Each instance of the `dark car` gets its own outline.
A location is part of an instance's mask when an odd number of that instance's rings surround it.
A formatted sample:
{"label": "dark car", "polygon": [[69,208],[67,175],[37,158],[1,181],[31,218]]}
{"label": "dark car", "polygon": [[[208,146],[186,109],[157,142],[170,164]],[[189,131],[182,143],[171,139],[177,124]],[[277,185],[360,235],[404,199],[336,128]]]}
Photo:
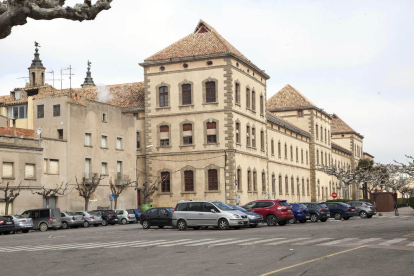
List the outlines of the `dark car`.
{"label": "dark car", "polygon": [[278,226],[283,226],[294,217],[292,210],[292,206],[285,200],[278,200],[271,199],[267,200],[257,200],[250,202],[242,207],[249,211],[254,212],[261,215],[266,221],[269,226],[275,226],[277,222]]}
{"label": "dark car", "polygon": [[242,207],[233,205],[229,205],[230,207],[234,209],[242,212],[246,214],[249,220],[249,227],[255,228],[259,223],[264,223],[264,221],[263,217],[259,214],[252,212],[247,211],[247,210]]}
{"label": "dark car", "polygon": [[111,210],[93,210],[95,211],[90,211],[101,216],[102,218],[102,224],[103,226],[107,226],[109,224],[114,225],[119,222],[118,216]]}
{"label": "dark car", "polygon": [[357,214],[355,210],[355,207],[351,207],[350,205],[344,203],[338,202],[327,202],[326,205],[328,206],[330,213],[330,217],[335,218],[335,220],[341,220],[342,218],[347,221],[350,217],[357,216]]}
{"label": "dark car", "polygon": [[172,216],[174,209],[175,208],[169,207],[159,207],[155,208],[152,208],[147,210],[141,214],[141,217],[140,222],[144,229],[148,229],[153,226],[158,226],[158,228],[162,228],[165,226],[172,226]]}
{"label": "dark car", "polygon": [[61,227],[62,225],[61,213],[59,208],[42,208],[40,209],[34,209],[25,211],[20,215],[24,218],[32,218],[33,222],[33,229],[42,231],[42,232],[46,231],[50,228],[57,229]]}
{"label": "dark car", "polygon": [[351,202],[346,203],[352,207],[355,207],[356,213],[362,218],[372,218],[372,216],[376,214],[376,210],[375,206],[370,203],[362,201],[351,201]]}
{"label": "dark car", "polygon": [[0,233],[2,233],[6,235],[15,230],[15,225],[13,220],[12,219],[8,219],[3,217],[0,217]]}
{"label": "dark car", "polygon": [[129,210],[133,210],[135,214],[136,220],[137,218],[137,224],[139,220],[140,222],[142,212],[141,212],[137,209],[131,209]]}
{"label": "dark car", "polygon": [[326,222],[330,216],[330,212],[328,208],[325,204],[321,203],[313,202],[306,202],[301,204],[305,205],[307,207],[310,215],[310,219],[312,222],[316,222],[319,220],[322,222]]}
{"label": "dark car", "polygon": [[290,220],[290,223],[295,223],[298,221],[301,223],[306,223],[306,221],[310,219],[310,214],[308,208],[304,205],[300,203],[290,203],[290,204],[292,207],[293,215],[294,213],[294,218]]}

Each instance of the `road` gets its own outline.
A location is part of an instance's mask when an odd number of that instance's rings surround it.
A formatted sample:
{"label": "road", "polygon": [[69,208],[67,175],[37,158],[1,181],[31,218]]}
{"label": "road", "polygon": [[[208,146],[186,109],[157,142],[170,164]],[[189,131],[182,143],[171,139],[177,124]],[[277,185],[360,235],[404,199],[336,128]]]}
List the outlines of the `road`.
{"label": "road", "polygon": [[155,229],[145,230],[138,224],[83,228],[0,236],[0,268],[3,275],[75,275],[79,274],[88,275],[243,275],[333,275],[340,276],[365,275],[412,275],[414,248],[414,210],[405,208],[400,210],[400,216],[396,217],[389,213],[382,217],[376,216],[371,219],[352,218],[347,221],[336,221],[331,219],[326,222],[310,223],[271,227],[263,226],[252,229],[229,230],[225,231],[213,229],[180,231],[173,229]]}

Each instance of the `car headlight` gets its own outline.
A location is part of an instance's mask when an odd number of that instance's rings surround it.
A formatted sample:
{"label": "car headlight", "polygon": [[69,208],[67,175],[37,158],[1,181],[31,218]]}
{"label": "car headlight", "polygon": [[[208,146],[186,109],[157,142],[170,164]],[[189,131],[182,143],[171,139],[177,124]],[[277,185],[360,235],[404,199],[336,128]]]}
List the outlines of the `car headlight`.
{"label": "car headlight", "polygon": [[241,218],[240,215],[236,214],[233,214],[233,217],[236,218]]}
{"label": "car headlight", "polygon": [[251,215],[248,215],[248,218],[251,219],[255,219],[255,216]]}

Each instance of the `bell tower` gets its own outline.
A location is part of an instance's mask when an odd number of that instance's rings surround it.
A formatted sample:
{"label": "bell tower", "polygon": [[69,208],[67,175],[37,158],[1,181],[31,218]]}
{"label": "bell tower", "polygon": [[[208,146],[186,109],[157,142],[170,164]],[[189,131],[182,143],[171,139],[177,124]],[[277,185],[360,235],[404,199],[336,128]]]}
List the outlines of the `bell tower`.
{"label": "bell tower", "polygon": [[38,47],[40,47],[39,43],[35,42],[35,49],[34,60],[32,60],[32,64],[31,65],[28,69],[29,69],[29,73],[30,81],[29,87],[34,87],[43,86],[45,83],[45,66],[44,68],[41,60],[40,60],[38,51]]}
{"label": "bell tower", "polygon": [[95,86],[94,82],[93,81],[93,77],[92,79],[90,70],[91,66],[92,63],[88,60],[87,65],[88,65],[87,70],[87,74],[83,84],[81,84],[81,87],[86,87]]}

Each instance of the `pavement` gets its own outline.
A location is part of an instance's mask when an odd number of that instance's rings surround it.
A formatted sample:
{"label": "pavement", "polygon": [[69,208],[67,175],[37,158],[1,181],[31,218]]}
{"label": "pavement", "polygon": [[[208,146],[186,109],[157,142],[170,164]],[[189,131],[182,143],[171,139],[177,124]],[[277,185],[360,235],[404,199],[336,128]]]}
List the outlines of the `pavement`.
{"label": "pavement", "polygon": [[145,230],[138,224],[82,228],[0,236],[0,267],[3,275],[57,275],[62,273],[73,275],[79,274],[96,275],[208,275],[296,275],[304,276],[315,275],[365,275],[411,275],[414,252],[414,210],[410,208],[400,208],[398,218],[392,213],[388,213],[368,219],[354,218],[338,221],[330,219],[326,222],[297,224],[271,227],[264,225],[258,227],[223,231],[215,229],[178,231],[170,228]]}

